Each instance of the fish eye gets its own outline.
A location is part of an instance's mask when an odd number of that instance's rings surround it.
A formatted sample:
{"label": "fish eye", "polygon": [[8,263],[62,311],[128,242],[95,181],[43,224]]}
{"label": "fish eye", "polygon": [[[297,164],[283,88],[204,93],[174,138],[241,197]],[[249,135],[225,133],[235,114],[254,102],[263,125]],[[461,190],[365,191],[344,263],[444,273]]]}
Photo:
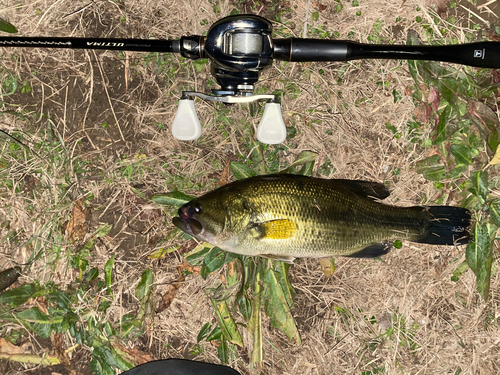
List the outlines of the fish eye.
{"label": "fish eye", "polygon": [[195,212],[198,213],[198,214],[202,212],[202,205],[198,202],[196,202],[193,207]]}

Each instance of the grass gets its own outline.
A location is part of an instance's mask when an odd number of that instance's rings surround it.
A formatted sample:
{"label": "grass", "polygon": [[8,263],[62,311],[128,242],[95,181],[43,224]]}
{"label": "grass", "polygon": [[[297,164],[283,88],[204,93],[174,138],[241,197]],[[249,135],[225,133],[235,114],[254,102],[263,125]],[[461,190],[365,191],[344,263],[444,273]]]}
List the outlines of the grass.
{"label": "grass", "polygon": [[[193,144],[172,140],[168,130],[181,90],[215,88],[207,61],[191,62],[173,55],[151,54],[85,55],[56,50],[3,50],[0,70],[2,112],[0,125],[9,134],[0,139],[0,270],[22,264],[21,278],[0,296],[0,337],[16,347],[0,341],[0,356],[21,372],[38,364],[58,366],[54,372],[66,373],[69,361],[81,371],[109,375],[154,358],[176,357],[226,363],[246,373],[313,373],[386,374],[427,372],[488,374],[498,372],[498,278],[495,247],[499,222],[498,165],[491,163],[498,148],[498,79],[495,72],[436,63],[360,60],[346,63],[278,63],[263,73],[256,90],[280,95],[289,137],[283,146],[258,145],[252,136],[263,110],[262,106],[211,106],[197,100],[196,105],[203,128],[202,138]],[[257,174],[277,172],[291,167],[294,172],[330,178],[371,179],[387,183],[393,192],[388,203],[401,205],[450,204],[466,206],[475,213],[475,241],[462,250],[405,244],[379,261],[338,259],[320,265],[314,260],[301,260],[291,267],[279,262],[241,257],[194,243],[171,226],[170,219],[180,204],[215,187],[218,183]],[[274,19],[277,37],[302,36],[306,3],[286,4],[281,8],[249,2],[187,2],[179,9],[163,3],[156,12],[132,0],[115,20],[104,3],[70,18],[74,28],[68,29],[64,12],[49,1],[35,5],[9,2],[0,16],[25,33],[83,35],[107,24],[119,35],[173,38],[202,33],[222,15],[260,9]],[[461,14],[444,16],[411,2],[402,10],[383,1],[341,1],[326,5],[314,4],[309,11],[308,36],[378,43],[404,43],[407,31],[413,27],[425,43],[436,44],[474,41],[480,29]],[[127,57],[130,64],[128,91],[123,90]],[[95,58],[106,64],[103,78],[95,65]],[[126,139],[122,142],[109,102]],[[106,80],[111,101],[101,88]]]}

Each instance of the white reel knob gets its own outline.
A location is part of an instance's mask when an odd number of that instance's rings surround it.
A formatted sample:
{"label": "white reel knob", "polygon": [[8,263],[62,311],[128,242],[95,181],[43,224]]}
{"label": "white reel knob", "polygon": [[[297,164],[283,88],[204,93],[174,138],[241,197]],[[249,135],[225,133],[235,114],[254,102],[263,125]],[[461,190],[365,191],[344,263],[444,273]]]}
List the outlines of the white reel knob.
{"label": "white reel knob", "polygon": [[263,115],[260,123],[257,129],[257,139],[261,142],[267,144],[278,144],[284,142],[286,138],[287,133],[285,125],[282,117],[280,104],[271,102],[272,103],[266,103]]}
{"label": "white reel knob", "polygon": [[195,140],[200,137],[202,132],[201,125],[194,106],[194,100],[188,99],[181,99],[179,102],[179,107],[172,124],[172,134],[176,139],[181,140]]}

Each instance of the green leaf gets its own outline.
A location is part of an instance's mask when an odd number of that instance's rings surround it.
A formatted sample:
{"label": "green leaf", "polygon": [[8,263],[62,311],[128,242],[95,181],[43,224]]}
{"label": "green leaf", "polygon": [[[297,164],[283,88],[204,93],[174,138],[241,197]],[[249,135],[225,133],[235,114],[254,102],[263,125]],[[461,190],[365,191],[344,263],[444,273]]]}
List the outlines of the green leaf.
{"label": "green leaf", "polygon": [[211,248],[207,247],[204,247],[202,250],[192,254],[186,257],[186,261],[191,264],[193,265],[197,265],[199,262],[196,260],[200,260],[198,259],[203,258],[210,252]]}
{"label": "green leaf", "polygon": [[218,303],[214,300],[212,300],[215,312],[219,321],[219,325],[225,338],[230,342],[243,348],[243,342],[242,338],[232,317],[229,311],[226,301],[218,302]]}
{"label": "green leaf", "polygon": [[211,273],[217,270],[224,265],[225,253],[224,251],[216,247],[214,247],[205,257],[203,261],[203,265],[200,273],[203,279],[205,279]]}
{"label": "green leaf", "polygon": [[96,238],[100,238],[105,236],[109,233],[113,226],[112,224],[107,223],[98,228],[94,234],[94,235]]}
{"label": "green leaf", "polygon": [[208,335],[206,340],[209,341],[211,341],[219,339],[222,337],[222,331],[220,327],[215,327],[209,335]]}
{"label": "green leaf", "polygon": [[427,179],[431,181],[439,181],[445,178],[446,174],[445,166],[440,156],[438,155],[434,155],[432,156],[420,161],[416,165],[416,169],[417,173],[421,173]]}
{"label": "green leaf", "polygon": [[114,253],[111,258],[107,261],[104,268],[105,274],[105,280],[107,288],[109,289],[111,288],[112,280],[112,271],[114,263],[115,258]]}
{"label": "green leaf", "polygon": [[275,272],[276,277],[279,282],[283,292],[288,305],[291,308],[293,308],[293,299],[296,293],[289,279],[288,275],[289,269],[291,265],[287,263],[281,262],[274,262]]}
{"label": "green leaf", "polygon": [[224,340],[224,337],[221,337],[220,343],[217,349],[218,351],[218,355],[220,359],[222,364],[227,364],[229,361],[229,351],[228,344],[226,340]]}
{"label": "green leaf", "polygon": [[98,268],[95,267],[88,271],[84,278],[84,279],[86,282],[90,282],[96,279],[99,274],[99,272]]}
{"label": "green leaf", "polygon": [[0,31],[3,31],[9,33],[17,33],[18,31],[15,26],[14,26],[8,22],[0,18]]}
{"label": "green leaf", "polygon": [[450,118],[452,110],[450,105],[446,105],[439,115],[438,122],[435,127],[435,135],[433,141],[433,145],[437,145],[449,139],[449,136],[455,132],[451,128],[452,126],[450,122]]}
{"label": "green leaf", "polygon": [[22,311],[16,314],[17,319],[22,322],[25,326],[40,336],[44,338],[49,338],[52,331],[52,324],[60,324],[63,320],[62,316],[58,317],[55,319],[44,313],[37,307],[35,307]]}
{"label": "green leaf", "polygon": [[246,165],[240,162],[231,162],[230,165],[230,169],[232,173],[236,180],[239,180],[251,177],[256,175],[256,173]]}
{"label": "green leaf", "polygon": [[154,194],[149,198],[156,203],[161,205],[180,206],[190,201],[196,197],[194,197],[183,193],[179,191],[172,191],[174,192]]}
{"label": "green leaf", "polygon": [[481,102],[477,101],[470,101],[469,106],[469,110],[465,117],[470,119],[484,132],[488,135],[488,146],[490,147],[491,151],[495,152],[497,148],[500,143],[500,122],[497,113],[488,106]]}
{"label": "green leaf", "polygon": [[136,288],[135,293],[136,297],[140,300],[142,300],[147,297],[148,297],[151,292],[151,290],[154,278],[154,275],[152,271],[148,269],[146,269],[143,273],[141,277],[141,280]]}
{"label": "green leaf", "polygon": [[297,345],[300,345],[301,340],[292,314],[291,313],[291,306],[288,302],[284,292],[279,282],[273,269],[269,269],[265,271],[264,282],[267,286],[266,291],[266,298],[264,299],[264,303],[266,314],[271,318],[271,325],[283,331],[290,339],[294,339]]}
{"label": "green leaf", "polygon": [[472,186],[469,190],[474,195],[479,198],[481,204],[485,204],[487,198],[488,192],[488,173],[485,171],[476,171],[471,174]]}
{"label": "green leaf", "polygon": [[499,226],[500,226],[500,200],[495,200],[489,204],[489,209],[491,221],[492,221],[494,225]]}
{"label": "green leaf", "polygon": [[206,323],[201,329],[198,334],[197,337],[197,343],[198,343],[204,339],[206,337],[207,337],[211,328],[211,324],[210,323]]}
{"label": "green leaf", "polygon": [[461,276],[469,267],[466,261],[465,261],[458,265],[458,266],[453,272],[453,276],[457,278]]}
{"label": "green leaf", "polygon": [[20,306],[30,299],[44,294],[45,292],[44,288],[34,283],[26,284],[19,287],[4,292],[0,297],[0,304],[9,304],[14,307]]}
{"label": "green leaf", "polygon": [[121,357],[112,347],[108,347],[107,345],[102,345],[104,346],[94,347],[93,354],[100,357],[102,359],[110,366],[118,368],[125,371],[130,369],[134,367],[133,365]]}
{"label": "green leaf", "polygon": [[281,171],[280,173],[294,173],[294,168],[298,166],[304,166],[302,173],[300,171],[299,174],[307,175],[309,168],[311,172],[318,155],[318,154],[314,152],[310,151],[302,151],[298,156],[294,162],[287,168]]}
{"label": "green leaf", "polygon": [[71,297],[67,292],[57,289],[59,290],[54,290],[47,296],[47,300],[50,302],[56,303],[65,313],[72,313],[72,302]]}
{"label": "green leaf", "polygon": [[[94,238],[90,238],[82,247],[80,250],[80,252],[83,252],[92,250],[95,246],[96,242]],[[79,268],[83,270],[85,269],[81,267],[80,267]],[[86,269],[86,266],[85,267]]]}
{"label": "green leaf", "polygon": [[471,154],[472,150],[468,147],[462,145],[452,144],[450,147],[450,152],[455,158],[456,162],[460,164],[469,165],[473,163]]}
{"label": "green leaf", "polygon": [[494,241],[498,227],[489,223],[476,223],[473,234],[474,240],[467,245],[466,252],[466,259],[469,266],[476,276],[476,286],[484,301],[488,301],[491,273],[491,269],[493,261],[493,255]]}
{"label": "green leaf", "polygon": [[[261,288],[261,267],[257,266],[253,281],[252,291],[253,297],[251,301],[251,310],[252,314],[250,319],[248,322],[248,328],[253,340],[253,345],[250,358],[250,363],[251,367],[255,366],[260,367],[263,359],[262,344],[262,328],[261,305],[261,295],[262,297]],[[259,257],[257,261],[259,265],[263,263],[263,259]]]}

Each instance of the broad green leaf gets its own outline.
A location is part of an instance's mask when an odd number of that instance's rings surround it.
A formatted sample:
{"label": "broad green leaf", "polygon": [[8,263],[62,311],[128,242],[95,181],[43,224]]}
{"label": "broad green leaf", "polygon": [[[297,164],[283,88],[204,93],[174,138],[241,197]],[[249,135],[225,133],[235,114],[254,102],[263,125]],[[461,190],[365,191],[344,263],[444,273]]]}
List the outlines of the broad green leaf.
{"label": "broad green leaf", "polygon": [[134,367],[133,365],[124,359],[118,354],[114,348],[104,345],[99,347],[94,347],[94,351],[93,354],[98,356],[105,360],[106,363],[111,366],[125,371]]}
{"label": "broad green leaf", "polygon": [[9,33],[17,33],[18,31],[15,26],[14,26],[8,22],[0,18],[0,31],[3,31]]}
{"label": "broad green leaf", "polygon": [[57,304],[59,308],[63,310],[66,313],[72,313],[72,299],[71,301],[72,296],[71,296],[66,292],[62,290],[59,289],[51,291],[52,292],[46,296],[46,297],[48,301]]}
{"label": "broad green leaf", "polygon": [[63,316],[52,317],[44,313],[37,307],[34,307],[29,309],[22,311],[16,314],[17,319],[34,332],[44,338],[49,338],[52,331],[52,324],[61,324],[63,320]]}
{"label": "broad green leaf", "polygon": [[202,260],[213,248],[208,247],[204,247],[200,250],[199,248],[197,252],[192,253],[186,257],[186,261],[193,265],[196,265],[200,263],[198,260]]}
{"label": "broad green leaf", "polygon": [[490,216],[491,220],[495,225],[500,226],[500,200],[495,200],[489,204],[489,208]]}
{"label": "broad green leaf", "polygon": [[468,244],[466,250],[466,258],[469,266],[476,276],[476,286],[483,299],[488,301],[491,272],[491,268],[493,260],[493,253],[494,241],[498,227],[489,223],[476,223],[473,234],[473,241]]}
{"label": "broad green leaf", "polygon": [[463,261],[453,272],[452,282],[453,281],[457,281],[458,279],[469,267],[466,261]]}
{"label": "broad green leaf", "polygon": [[90,238],[82,247],[80,250],[81,251],[88,251],[92,250],[95,246],[96,242],[94,238]]}
{"label": "broad green leaf", "polygon": [[200,272],[201,276],[205,279],[211,273],[223,266],[225,257],[225,252],[215,246],[205,257],[203,261],[203,265]]}
{"label": "broad green leaf", "polygon": [[273,269],[269,269],[265,271],[264,282],[267,287],[264,302],[266,313],[271,318],[271,325],[283,331],[290,339],[294,339],[298,346],[301,341],[292,313],[291,315],[291,307],[288,303],[283,290],[279,282]]}
{"label": "broad green leaf", "polygon": [[201,329],[198,334],[197,337],[197,343],[198,343],[207,337],[209,333],[211,328],[211,324],[210,323],[206,323]]}
{"label": "broad green leaf", "polygon": [[286,300],[288,305],[293,309],[293,299],[296,293],[288,277],[289,273],[289,269],[291,265],[283,262],[274,262],[275,275],[281,287]]}
{"label": "broad green leaf", "polygon": [[225,338],[230,342],[243,348],[243,342],[242,338],[232,317],[229,311],[226,301],[218,302],[212,299],[212,303],[218,319],[219,321],[219,325],[223,333]]}
{"label": "broad green leaf", "polygon": [[293,173],[294,168],[298,166],[303,166],[308,165],[304,171],[303,173],[298,172],[301,174],[306,175],[306,172],[310,167],[311,171],[318,156],[318,154],[314,152],[310,151],[302,151],[298,156],[294,162],[287,168],[280,173]]}
{"label": "broad green leaf", "polygon": [[266,164],[265,162],[263,148],[263,144],[254,139],[252,139],[251,144],[252,154],[252,158],[254,169],[255,174],[260,175],[266,174],[267,172]]}
{"label": "broad green leaf", "polygon": [[152,271],[148,269],[146,269],[143,273],[141,277],[141,280],[136,288],[135,294],[138,299],[142,300],[150,294],[154,278],[154,275]]}
{"label": "broad green leaf", "polygon": [[232,173],[236,180],[239,180],[251,177],[256,175],[256,173],[246,165],[240,162],[231,162],[230,165],[230,169]]}
{"label": "broad green leaf", "polygon": [[227,341],[224,338],[224,336],[222,336],[220,342],[220,343],[217,349],[218,353],[218,355],[222,363],[223,364],[227,364],[229,361],[229,350]]}
{"label": "broad green leaf", "polygon": [[116,371],[112,369],[113,368],[109,365],[108,365],[105,359],[98,356],[98,352],[94,353],[93,354],[92,359],[90,362],[89,367],[92,374],[105,375],[115,375]]}
{"label": "broad green leaf", "polygon": [[123,339],[130,338],[135,338],[140,336],[144,333],[139,329],[141,325],[141,321],[132,314],[126,314],[122,316],[119,329],[118,328],[119,337]]}
{"label": "broad green leaf", "polygon": [[307,176],[311,176],[313,172],[314,164],[314,162],[311,162],[304,164],[297,174]]}
{"label": "broad green leaf", "polygon": [[90,282],[96,279],[99,274],[99,272],[98,268],[94,267],[89,271],[87,273],[84,278],[84,279],[86,282]]}
{"label": "broad green leaf", "polygon": [[107,223],[98,228],[97,230],[94,234],[95,237],[100,238],[105,236],[109,233],[113,226],[112,224]]}
{"label": "broad green leaf", "polygon": [[162,205],[181,206],[195,198],[196,197],[185,194],[179,191],[174,191],[172,192],[155,194],[150,197],[151,200],[156,203]]}
{"label": "broad green leaf", "polygon": [[112,280],[112,271],[114,263],[115,258],[114,253],[111,258],[107,261],[104,268],[105,274],[105,280],[107,288],[109,289],[111,288]]}
{"label": "broad green leaf", "polygon": [[431,181],[439,181],[445,178],[446,174],[444,163],[439,155],[434,155],[432,156],[420,161],[416,165],[416,169],[417,173],[421,173],[427,179]]}
{"label": "broad green leaf", "polygon": [[206,340],[209,341],[217,340],[221,338],[222,336],[222,331],[220,327],[215,327],[208,335]]}
{"label": "broad green leaf", "polygon": [[500,122],[497,113],[488,106],[481,102],[477,101],[470,101],[469,106],[469,111],[466,117],[470,119],[484,132],[488,135],[488,144],[491,150],[491,151],[495,152],[500,143]]}
{"label": "broad green leaf", "polygon": [[472,187],[469,190],[470,192],[479,198],[481,204],[485,204],[487,198],[488,192],[488,173],[485,171],[476,171],[471,174]]}
{"label": "broad green leaf", "polygon": [[0,304],[9,304],[15,307],[19,306],[23,304],[31,298],[37,297],[46,293],[44,288],[34,283],[23,285],[17,288],[11,289],[7,291],[0,295]]}
{"label": "broad green leaf", "polygon": [[461,164],[468,165],[472,164],[473,152],[470,148],[463,145],[452,144],[450,147],[450,151],[453,156],[454,156],[457,163]]}
{"label": "broad green leaf", "polygon": [[437,145],[449,139],[449,137],[455,132],[450,121],[451,113],[452,115],[452,110],[450,105],[446,105],[439,115],[438,122],[435,127],[435,131],[434,135],[433,144]]}

